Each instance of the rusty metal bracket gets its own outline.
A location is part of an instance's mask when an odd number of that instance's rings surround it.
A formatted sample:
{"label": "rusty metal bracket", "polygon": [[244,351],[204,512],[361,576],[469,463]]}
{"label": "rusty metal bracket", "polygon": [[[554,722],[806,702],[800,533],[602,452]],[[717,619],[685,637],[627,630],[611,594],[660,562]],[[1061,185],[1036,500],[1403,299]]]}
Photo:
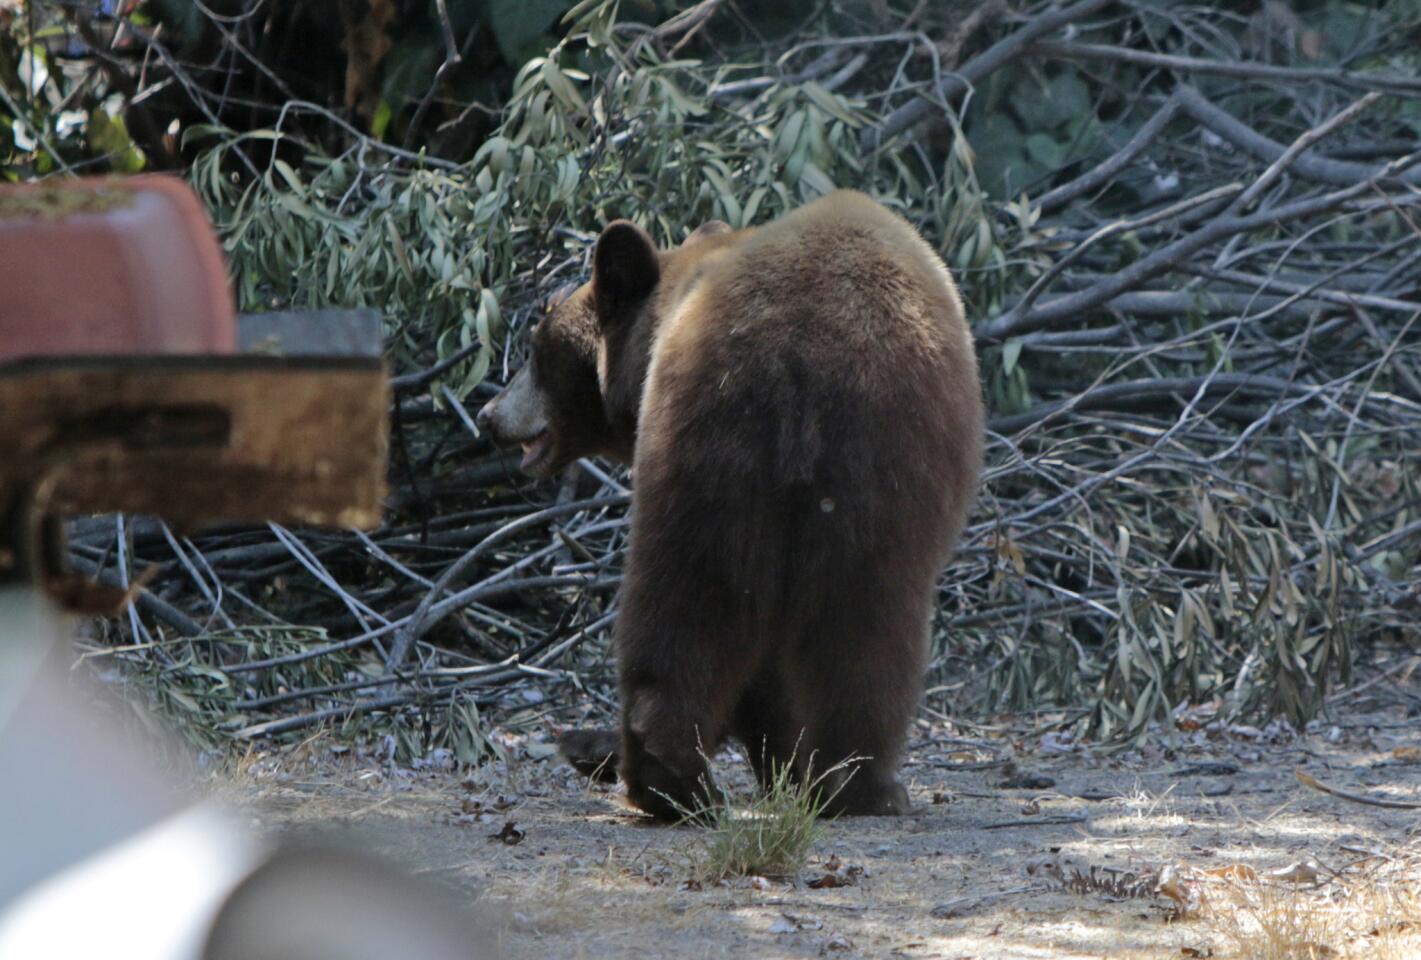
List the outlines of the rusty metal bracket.
{"label": "rusty metal bracket", "polygon": [[217,523],[270,521],[317,525],[368,527],[378,523],[385,486],[389,381],[378,357],[235,355],[195,356],[39,357],[0,364],[0,493],[0,582],[46,583],[53,593],[70,580],[65,571],[60,516],[117,511],[158,515],[183,531]]}

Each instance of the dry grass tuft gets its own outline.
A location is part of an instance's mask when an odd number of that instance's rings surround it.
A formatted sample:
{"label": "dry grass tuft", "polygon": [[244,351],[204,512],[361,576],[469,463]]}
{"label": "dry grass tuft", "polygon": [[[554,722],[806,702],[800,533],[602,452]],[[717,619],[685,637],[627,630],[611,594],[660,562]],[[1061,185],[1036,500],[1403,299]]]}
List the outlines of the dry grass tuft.
{"label": "dry grass tuft", "polygon": [[1421,955],[1421,860],[1408,858],[1388,861],[1382,868],[1357,876],[1340,876],[1319,885],[1306,887],[1258,876],[1232,879],[1211,896],[1200,917],[1231,949],[1226,955],[1261,960],[1327,960],[1331,958],[1364,958],[1368,960],[1410,960]]}
{"label": "dry grass tuft", "polygon": [[774,766],[771,782],[747,804],[738,804],[726,788],[721,787],[719,801],[695,813],[695,818],[707,824],[707,829],[691,856],[690,877],[697,882],[713,882],[732,877],[749,876],[788,877],[803,869],[810,849],[821,834],[821,813],[834,794],[824,788],[826,778],[850,764],[849,760],[811,778],[800,779],[794,775],[792,762]]}

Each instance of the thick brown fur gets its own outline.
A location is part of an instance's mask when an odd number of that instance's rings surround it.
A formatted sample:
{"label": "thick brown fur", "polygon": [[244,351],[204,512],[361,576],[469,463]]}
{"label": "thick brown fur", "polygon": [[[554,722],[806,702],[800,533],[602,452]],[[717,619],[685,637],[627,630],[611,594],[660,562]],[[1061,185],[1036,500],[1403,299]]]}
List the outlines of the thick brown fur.
{"label": "thick brown fur", "polygon": [[[704,760],[727,736],[741,740],[763,780],[780,763],[811,779],[844,760],[858,761],[822,780],[833,813],[894,814],[908,810],[907,795],[894,773],[921,689],[937,575],[961,529],[980,473],[983,415],[975,354],[956,290],[942,262],[906,222],[861,194],[840,190],[761,228],[739,231],[708,224],[674,251],[656,253],[645,233],[623,220],[610,225],[598,242],[592,281],[558,307],[534,335],[533,373],[555,448],[541,462],[552,470],[588,452],[632,458],[635,481],[631,542],[615,634],[623,711],[618,768],[633,804],[661,818],[704,802],[710,779]],[[609,739],[594,732],[566,744],[572,758],[588,743],[605,752]],[[480,419],[499,438],[498,398]],[[601,404],[589,410],[591,371],[595,372]]]}

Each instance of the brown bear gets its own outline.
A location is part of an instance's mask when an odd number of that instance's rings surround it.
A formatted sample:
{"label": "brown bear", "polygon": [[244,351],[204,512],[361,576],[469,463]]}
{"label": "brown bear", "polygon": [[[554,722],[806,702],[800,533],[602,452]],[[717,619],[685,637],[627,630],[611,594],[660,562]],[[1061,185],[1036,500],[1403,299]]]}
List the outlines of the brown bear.
{"label": "brown bear", "polygon": [[[720,222],[701,227],[676,250],[658,251],[647,233],[627,220],[610,223],[596,243],[591,281],[556,305],[532,333],[531,359],[477,420],[498,443],[522,443],[524,470],[546,476],[579,457],[598,453],[633,464],[632,530],[614,640],[622,706],[618,769],[633,805],[661,818],[704,805],[710,789],[706,758],[730,735],[743,743],[762,782],[781,764],[818,783],[830,814],[900,814],[910,806],[894,771],[922,689],[937,575],[964,523],[980,473],[984,413],[973,343],[953,281],[940,259],[907,222],[860,193],[839,190],[762,227],[735,231]],[[563,742],[569,758],[591,765],[612,749],[607,734],[583,732]]]}

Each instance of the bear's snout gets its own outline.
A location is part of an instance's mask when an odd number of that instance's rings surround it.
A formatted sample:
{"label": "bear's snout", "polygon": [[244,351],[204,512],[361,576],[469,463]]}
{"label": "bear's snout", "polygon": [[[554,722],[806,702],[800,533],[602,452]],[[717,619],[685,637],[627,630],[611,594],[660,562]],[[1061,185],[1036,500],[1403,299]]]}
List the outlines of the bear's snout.
{"label": "bear's snout", "polygon": [[534,383],[529,369],[526,365],[512,378],[504,389],[487,403],[475,416],[475,425],[481,433],[485,433],[499,445],[507,445],[531,441],[547,430],[548,424],[542,395]]}
{"label": "bear's snout", "polygon": [[522,471],[535,476],[547,475],[561,465],[559,447],[550,426],[543,397],[532,380],[529,369],[526,365],[500,393],[487,403],[475,416],[475,427],[500,447],[521,446],[524,453],[520,465]]}
{"label": "bear's snout", "polygon": [[494,434],[494,408],[498,400],[497,396],[483,406],[477,413],[475,417],[475,425],[479,433],[488,435],[497,443],[499,438]]}

